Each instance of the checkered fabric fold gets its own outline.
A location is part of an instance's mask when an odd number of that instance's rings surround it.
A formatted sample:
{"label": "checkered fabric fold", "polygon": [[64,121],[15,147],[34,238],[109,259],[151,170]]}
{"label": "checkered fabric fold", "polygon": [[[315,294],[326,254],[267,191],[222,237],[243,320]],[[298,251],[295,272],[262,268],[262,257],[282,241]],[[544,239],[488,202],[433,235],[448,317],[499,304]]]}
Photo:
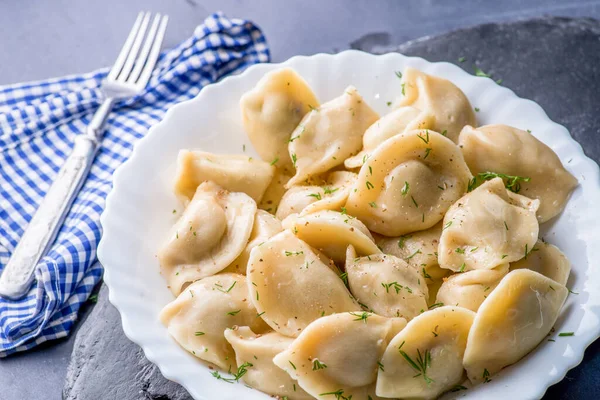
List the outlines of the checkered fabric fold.
{"label": "checkered fabric fold", "polygon": [[[67,336],[77,318],[78,311],[102,276],[102,266],[97,262],[96,249],[101,236],[100,215],[111,187],[113,171],[128,158],[136,141],[143,136],[153,124],[159,122],[169,107],[179,102],[193,98],[204,86],[256,63],[269,61],[269,53],[265,39],[259,28],[248,21],[228,18],[217,12],[208,18],[195,31],[193,36],[177,47],[162,54],[146,90],[135,98],[117,104],[109,119],[103,140],[87,180],[80,191],[52,248],[36,267],[35,276],[36,280],[25,298],[15,301],[0,298],[0,357],[29,349],[45,341]],[[109,69],[103,69],[92,73],[23,84],[0,86],[0,270],[4,267],[33,215],[70,151],[75,136],[82,133],[102,100],[100,86]]]}

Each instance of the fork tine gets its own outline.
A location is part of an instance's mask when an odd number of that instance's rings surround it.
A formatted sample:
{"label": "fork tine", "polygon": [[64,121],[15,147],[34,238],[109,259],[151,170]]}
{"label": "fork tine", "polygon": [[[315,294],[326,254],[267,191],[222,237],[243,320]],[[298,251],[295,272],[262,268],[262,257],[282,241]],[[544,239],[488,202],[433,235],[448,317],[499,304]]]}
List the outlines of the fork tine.
{"label": "fork tine", "polygon": [[139,76],[145,63],[149,53],[156,34],[161,17],[160,13],[157,13],[154,18],[152,24],[144,42],[142,49],[138,56],[133,70],[127,79],[127,83],[135,83]]}
{"label": "fork tine", "polygon": [[167,25],[168,21],[168,16],[164,15],[162,18],[157,32],[149,55],[146,61],[145,66],[137,83],[141,88],[145,87],[149,80],[151,74],[153,70],[159,55]]}
{"label": "fork tine", "polygon": [[135,38],[145,12],[140,12],[137,17],[133,26],[127,38],[125,43],[122,48],[115,63],[111,69],[107,77],[108,80],[116,80],[117,77],[122,68],[125,61]]}
{"label": "fork tine", "polygon": [[136,58],[143,39],[148,26],[151,14],[150,12],[146,12],[144,16],[139,30],[135,38],[134,42],[128,55],[124,66],[117,78],[117,82],[125,82],[131,71]]}

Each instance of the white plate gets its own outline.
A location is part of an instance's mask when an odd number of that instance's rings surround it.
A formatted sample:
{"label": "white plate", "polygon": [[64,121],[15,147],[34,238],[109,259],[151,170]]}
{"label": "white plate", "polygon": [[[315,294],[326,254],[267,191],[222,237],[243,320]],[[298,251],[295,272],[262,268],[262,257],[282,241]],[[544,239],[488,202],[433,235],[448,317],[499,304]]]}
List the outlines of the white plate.
{"label": "white plate", "polygon": [[[493,381],[464,392],[454,393],[450,397],[498,399],[525,399],[540,398],[549,386],[561,380],[569,370],[581,362],[585,348],[600,335],[600,267],[600,237],[597,224],[600,220],[600,182],[598,165],[584,155],[581,146],[573,140],[565,128],[551,121],[537,103],[518,97],[508,89],[497,85],[488,78],[475,77],[448,63],[431,63],[422,59],[393,54],[377,56],[355,51],[347,51],[337,54],[294,57],[281,64],[262,64],[253,66],[240,75],[227,78],[203,89],[197,97],[171,108],[162,122],[152,128],[136,146],[132,156],[114,175],[114,187],[108,198],[101,222],[105,231],[97,254],[105,269],[104,279],[110,290],[110,300],[120,311],[125,334],[144,349],[146,357],[158,366],[165,377],[181,384],[197,399],[238,399],[257,400],[271,397],[239,384],[230,384],[212,377],[207,367],[178,346],[158,319],[159,310],[173,298],[159,272],[156,251],[181,210],[172,192],[175,164],[178,151],[184,148],[198,148],[215,153],[241,153],[245,143],[248,155],[256,155],[243,131],[238,103],[241,95],[253,87],[265,73],[281,66],[292,67],[305,78],[322,103],[337,96],[350,84],[354,85],[370,105],[381,114],[388,112],[387,102],[396,99],[401,89],[395,73],[409,66],[449,79],[462,89],[478,112],[479,124],[502,123],[529,130],[557,153],[566,167],[580,182],[562,215],[542,228],[541,233],[547,241],[558,246],[571,259],[573,269],[567,286],[579,294],[569,296],[555,327],[554,342],[544,341],[527,357],[493,377]],[[558,332],[575,332],[574,337],[558,337]]]}

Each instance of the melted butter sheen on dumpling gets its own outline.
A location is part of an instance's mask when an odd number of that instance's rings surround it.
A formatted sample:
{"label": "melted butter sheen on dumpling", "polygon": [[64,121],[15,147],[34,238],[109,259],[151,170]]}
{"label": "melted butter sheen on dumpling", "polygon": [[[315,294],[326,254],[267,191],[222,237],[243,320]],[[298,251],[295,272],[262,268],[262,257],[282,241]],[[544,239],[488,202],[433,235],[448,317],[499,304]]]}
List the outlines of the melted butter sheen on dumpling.
{"label": "melted butter sheen on dumpling", "polygon": [[477,128],[465,127],[460,135],[459,142],[466,161],[473,174],[492,172],[529,178],[529,181],[519,181],[520,187],[519,194],[534,199],[539,199],[541,203],[537,213],[540,224],[561,213],[566,203],[570,194],[577,185],[577,181],[563,166],[557,155],[547,146],[528,132],[504,125],[488,125]]}
{"label": "melted butter sheen on dumpling", "polygon": [[419,130],[404,133],[390,138],[376,148],[361,169],[356,183],[350,193],[346,207],[349,214],[356,216],[372,231],[388,236],[397,236],[430,228],[440,221],[450,206],[466,192],[471,175],[459,149],[453,142],[439,133],[427,130]]}
{"label": "melted butter sheen on dumpling", "polygon": [[163,308],[159,317],[161,321],[167,328],[170,335],[186,350],[201,359],[212,363],[225,370],[231,369],[235,371],[236,365],[233,349],[225,339],[224,332],[227,328],[242,325],[249,326],[253,331],[261,333],[267,331],[268,327],[261,318],[257,316],[256,310],[249,298],[245,276],[237,274],[221,274],[199,280],[190,285],[174,300]]}
{"label": "melted butter sheen on dumpling", "polygon": [[379,367],[378,362],[386,347],[390,333],[396,331],[405,325],[405,321],[398,319],[402,326],[395,326],[394,320],[365,312],[335,314],[321,318],[311,323],[293,343],[289,348],[275,357],[273,362],[297,381],[303,389],[316,398],[324,398],[322,394],[337,392],[347,398],[367,400],[369,395],[373,399],[377,398],[374,393],[374,385]]}
{"label": "melted butter sheen on dumpling", "polygon": [[379,118],[378,114],[369,107],[354,87],[348,87],[341,96],[326,103],[306,115],[292,134],[289,145],[289,153],[296,169],[296,175],[288,182],[287,187],[300,184],[311,178],[322,174],[339,165],[343,164],[345,159],[359,152],[362,146],[362,138],[366,129]]}
{"label": "melted butter sheen on dumpling", "polygon": [[197,189],[193,198],[171,231],[167,242],[159,251],[158,256],[161,267],[161,271],[168,283],[173,294],[178,295],[185,284],[217,273],[223,270],[237,258],[244,249],[252,231],[256,209],[256,203],[246,194],[228,192],[212,182],[203,182]]}
{"label": "melted butter sheen on dumpling", "polygon": [[302,400],[312,398],[287,374],[273,363],[274,357],[288,348],[292,344],[293,339],[274,332],[262,334],[255,334],[248,326],[225,330],[224,336],[234,349],[237,365],[241,367],[245,362],[252,365],[242,377],[242,381],[254,388],[262,391],[270,395],[293,400],[297,399]]}
{"label": "melted butter sheen on dumpling", "polygon": [[507,274],[496,288],[480,306],[469,334],[464,359],[464,366],[471,382],[478,383],[509,365],[515,363],[535,348],[547,335],[555,323],[568,293],[566,287],[536,272],[525,269],[518,269]]}
{"label": "melted butter sheen on dumpling", "polygon": [[268,73],[257,83],[256,87],[242,96],[240,103],[244,128],[254,147],[263,160],[270,163],[277,160],[275,164],[282,169],[292,170],[292,162],[288,153],[288,143],[292,133],[305,114],[310,111],[311,107],[318,107],[319,103],[308,84],[293,70],[289,68],[283,68]]}
{"label": "melted butter sheen on dumpling", "polygon": [[501,178],[494,178],[461,198],[449,209],[445,217],[438,254],[440,266],[455,271],[463,271],[479,269],[491,269],[503,264],[521,259],[532,250],[537,239],[539,227],[535,212],[540,201],[513,194],[509,194]]}
{"label": "melted butter sheen on dumpling", "polygon": [[309,245],[298,239],[292,232],[285,230],[252,250],[248,265],[247,276],[251,299],[264,320],[276,331],[286,336],[295,337],[313,321],[321,316],[339,312],[360,310],[360,306],[356,303],[340,278],[329,266],[325,264]]}
{"label": "melted butter sheen on dumpling", "polygon": [[397,107],[412,106],[434,116],[435,121],[432,129],[439,132],[444,132],[452,141],[457,142],[460,131],[466,125],[476,126],[476,119],[473,108],[465,95],[458,87],[448,80],[421,72],[413,68],[407,67],[402,74],[403,95]]}
{"label": "melted butter sheen on dumpling", "polygon": [[407,326],[391,340],[381,360],[382,369],[378,374],[376,390],[377,395],[388,398],[433,399],[462,381],[463,377],[463,366],[462,362],[468,335],[475,316],[475,312],[459,307],[444,306],[424,313],[410,321]]}
{"label": "melted butter sheen on dumpling", "polygon": [[569,261],[563,253],[555,246],[538,240],[532,250],[527,257],[510,264],[510,270],[523,269],[529,269],[537,272],[563,285],[566,285],[570,274],[571,266]]}
{"label": "melted butter sheen on dumpling", "polygon": [[192,198],[197,188],[202,182],[211,181],[229,191],[246,193],[257,202],[261,200],[274,175],[275,168],[263,161],[240,155],[226,155],[216,154],[195,150],[180,150],[178,157],[178,162],[176,176],[175,193],[188,201]]}
{"label": "melted butter sheen on dumpling", "polygon": [[354,258],[350,248],[346,262],[346,271],[350,290],[359,302],[377,314],[389,317],[403,317],[410,320],[427,308],[428,289],[425,280],[417,270],[402,260],[391,255],[377,254],[365,257]]}

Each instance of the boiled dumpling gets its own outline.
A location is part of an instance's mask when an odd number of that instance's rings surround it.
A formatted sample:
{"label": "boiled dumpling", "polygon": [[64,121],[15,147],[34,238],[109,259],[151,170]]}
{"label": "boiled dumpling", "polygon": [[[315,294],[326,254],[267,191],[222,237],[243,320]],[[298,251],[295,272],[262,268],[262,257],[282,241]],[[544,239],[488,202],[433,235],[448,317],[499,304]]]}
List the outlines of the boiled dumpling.
{"label": "boiled dumpling", "polygon": [[301,216],[293,220],[289,228],[293,231],[298,238],[304,241],[313,247],[321,251],[336,262],[344,262],[347,245],[352,244],[359,255],[369,255],[382,253],[374,242],[369,231],[362,222],[355,218],[337,211],[324,210]]}
{"label": "boiled dumpling", "polygon": [[375,236],[375,242],[379,246],[383,253],[390,254],[405,260],[410,265],[422,272],[423,277],[427,279],[428,285],[434,280],[444,278],[448,273],[448,271],[439,267],[438,260],[438,247],[442,229],[442,223],[440,222],[431,228],[397,237]]}
{"label": "boiled dumpling", "polygon": [[329,196],[325,195],[322,199],[312,203],[305,207],[300,213],[301,217],[302,216],[320,211],[329,210],[333,210],[337,211],[342,210],[347,201],[348,196],[351,188],[347,187],[346,188],[332,189],[325,188],[326,194],[329,192]]}
{"label": "boiled dumpling", "polygon": [[413,107],[401,107],[389,113],[371,125],[366,131],[363,137],[363,149],[360,153],[345,160],[344,165],[348,168],[357,168],[361,167],[374,149],[380,144],[391,137],[407,131],[421,129],[433,129],[434,117]]}
{"label": "boiled dumpling", "polygon": [[312,248],[289,231],[283,231],[252,250],[248,266],[247,275],[251,298],[262,318],[276,331],[286,336],[295,337],[313,321],[321,316],[339,312],[361,310],[359,306],[349,293],[340,277],[314,252]]}
{"label": "boiled dumpling", "polygon": [[515,363],[535,348],[548,334],[556,321],[568,293],[566,287],[536,272],[525,269],[518,269],[507,274],[496,288],[480,306],[470,331],[464,356],[464,366],[471,382],[478,383],[509,365]]}
{"label": "boiled dumpling", "polygon": [[526,268],[537,272],[563,285],[566,285],[571,269],[570,262],[566,257],[557,247],[539,240],[538,240],[527,257],[515,262],[510,265],[511,270]]}
{"label": "boiled dumpling", "polygon": [[433,399],[462,381],[463,373],[463,356],[469,332],[475,316],[475,312],[459,307],[443,306],[425,313],[415,318],[397,335],[390,342],[381,361],[383,368],[378,374],[376,392],[378,396],[386,397],[418,399]]}
{"label": "boiled dumpling", "polygon": [[158,255],[162,273],[165,277],[172,292],[176,295],[180,293],[184,285],[195,280],[215,274],[224,269],[230,264],[241,254],[247,243],[252,230],[256,209],[256,203],[247,194],[228,192],[212,182],[203,182],[197,189],[193,198],[169,234],[168,242],[163,246]]}
{"label": "boiled dumpling", "polygon": [[341,211],[346,203],[352,186],[357,178],[357,174],[352,172],[344,171],[332,171],[327,177],[324,188],[324,195],[322,199],[318,199],[317,201],[310,204],[303,209],[300,214],[304,215],[323,210],[330,210]]}
{"label": "boiled dumpling", "polygon": [[356,180],[357,174],[346,171],[332,171],[323,182],[323,186],[295,186],[289,189],[284,195],[281,201],[276,215],[279,219],[283,220],[293,214],[307,214],[322,210],[341,210],[347,200],[351,186]]}
{"label": "boiled dumpling", "polygon": [[390,138],[376,148],[361,169],[355,187],[350,193],[346,207],[349,213],[357,217],[371,230],[386,236],[397,236],[432,227],[442,219],[447,209],[466,192],[471,175],[459,149],[452,141],[438,133],[427,130],[407,132]]}
{"label": "boiled dumpling", "polygon": [[273,362],[285,371],[301,385],[303,389],[316,398],[324,398],[324,393],[340,393],[344,399],[367,399],[369,395],[374,399],[373,386],[378,372],[381,368],[379,361],[386,347],[389,334],[393,327],[393,320],[365,312],[335,314],[321,318],[311,323],[293,343],[289,348],[275,357]]}
{"label": "boiled dumpling", "polygon": [[291,177],[289,174],[279,169],[277,169],[270,184],[267,188],[258,206],[260,208],[274,215],[276,214],[282,198],[286,191],[285,185]]}
{"label": "boiled dumpling", "polygon": [[292,139],[292,133],[302,119],[310,110],[319,106],[319,102],[306,82],[293,70],[289,68],[283,68],[268,73],[257,83],[256,87],[242,96],[240,103],[244,127],[254,147],[263,160],[283,169],[292,171],[292,161],[288,153],[288,144]]}
{"label": "boiled dumpling", "polygon": [[443,133],[453,141],[457,142],[460,131],[466,125],[476,126],[476,118],[472,107],[464,93],[453,83],[445,79],[427,74],[407,66],[403,72],[402,81],[403,96],[397,105],[399,107],[411,106],[434,116],[435,120],[433,130]]}
{"label": "boiled dumpling", "polygon": [[528,180],[517,180],[512,188],[527,197],[540,200],[540,206],[537,213],[540,223],[547,221],[561,212],[565,205],[571,192],[577,186],[577,181],[563,166],[559,158],[551,149],[528,132],[504,125],[488,125],[479,128],[465,127],[461,133],[459,140],[465,159],[473,174],[491,172],[524,178]]}
{"label": "boiled dumpling", "polygon": [[238,366],[245,365],[250,365],[241,380],[250,386],[266,393],[280,398],[301,399],[312,399],[291,377],[273,363],[274,357],[288,348],[294,340],[274,332],[262,334],[255,334],[248,326],[231,328],[226,329],[224,335],[226,339],[233,348]]}
{"label": "boiled dumpling", "polygon": [[263,210],[257,210],[250,238],[245,248],[240,254],[223,272],[233,272],[246,275],[247,265],[251,250],[255,247],[263,243],[273,236],[282,231],[281,222],[269,213]]}
{"label": "boiled dumpling", "polygon": [[282,198],[276,214],[277,218],[282,220],[293,214],[298,214],[309,205],[325,198],[329,198],[332,193],[325,193],[325,188],[313,185],[314,186],[295,186],[286,191]]}
{"label": "boiled dumpling", "polygon": [[163,308],[159,316],[161,321],[167,328],[170,335],[185,349],[197,357],[214,364],[225,370],[237,368],[233,350],[225,339],[224,334],[225,329],[241,325],[248,326],[254,331],[261,333],[267,331],[268,327],[258,315],[255,308],[250,300],[245,276],[237,274],[221,274],[214,276],[200,279],[189,286],[174,300]]}
{"label": "boiled dumpling", "polygon": [[214,154],[196,150],[180,150],[178,157],[178,162],[176,176],[175,193],[185,199],[190,201],[201,182],[212,181],[226,190],[233,192],[242,192],[247,194],[257,202],[261,200],[274,175],[275,168],[267,163],[260,160],[238,155],[228,155]]}
{"label": "boiled dumpling", "polygon": [[476,312],[483,302],[491,293],[508,271],[508,264],[504,264],[491,270],[476,270],[455,274],[446,279],[438,290],[436,300],[436,304],[457,306],[469,309]]}
{"label": "boiled dumpling", "polygon": [[343,164],[345,159],[359,152],[362,146],[362,138],[366,129],[380,117],[365,102],[354,87],[348,87],[342,96],[323,104],[319,109],[314,109],[306,115],[292,134],[289,145],[289,153],[296,169],[296,175],[287,183],[288,187],[300,184],[311,178],[322,174],[339,165]]}
{"label": "boiled dumpling", "polygon": [[521,259],[532,250],[537,239],[539,228],[535,214],[539,201],[508,193],[501,178],[495,178],[485,183],[456,202],[448,211],[445,217],[439,248],[439,262],[441,267],[460,272],[477,269],[491,269],[503,264]]}
{"label": "boiled dumpling", "polygon": [[393,317],[403,317],[409,320],[427,310],[428,287],[425,280],[419,272],[402,260],[391,255],[379,254],[356,258],[352,247],[350,245],[345,267],[350,291],[363,306],[382,316]]}

